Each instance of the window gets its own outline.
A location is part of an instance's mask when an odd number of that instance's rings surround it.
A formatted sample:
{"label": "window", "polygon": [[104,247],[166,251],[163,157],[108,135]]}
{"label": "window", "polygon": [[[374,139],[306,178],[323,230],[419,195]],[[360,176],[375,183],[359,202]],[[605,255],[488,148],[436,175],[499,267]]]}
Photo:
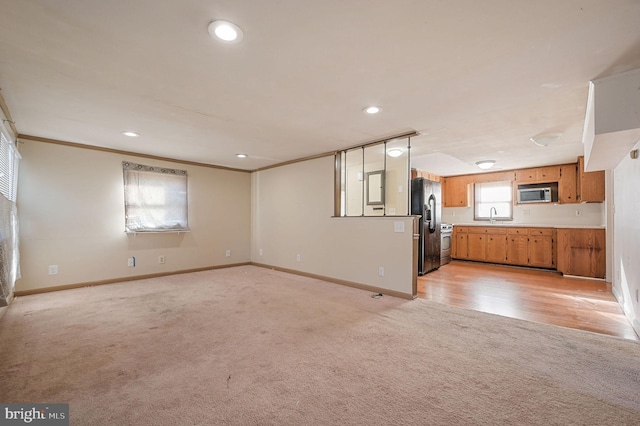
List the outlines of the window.
{"label": "window", "polygon": [[13,293],[15,282],[20,276],[18,240],[18,220],[16,204],[17,190],[18,166],[20,157],[13,143],[5,136],[4,129],[0,128],[0,255],[0,307],[7,305]]}
{"label": "window", "polygon": [[177,170],[165,168],[147,166],[123,161],[125,208],[125,232],[165,232],[188,231],[187,199],[187,172],[183,170]]}
{"label": "window", "polygon": [[511,181],[501,181],[499,182],[484,182],[475,184],[475,192],[474,215],[474,220],[490,220],[491,218],[499,220],[513,220],[513,190]]}

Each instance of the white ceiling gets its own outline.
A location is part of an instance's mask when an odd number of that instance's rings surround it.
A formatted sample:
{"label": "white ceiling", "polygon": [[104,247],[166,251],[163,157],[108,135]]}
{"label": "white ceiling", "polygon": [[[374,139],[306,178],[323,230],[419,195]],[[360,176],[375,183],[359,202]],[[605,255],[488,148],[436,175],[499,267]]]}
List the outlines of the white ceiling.
{"label": "white ceiling", "polygon": [[[0,86],[19,133],[23,134],[237,168],[252,169],[351,146],[414,130],[421,135],[412,139],[412,166],[442,175],[477,172],[476,160],[497,159],[496,168],[507,169],[576,161],[583,150],[581,143],[589,80],[640,67],[640,2],[636,0],[540,0],[534,1],[478,0],[281,0],[277,1],[129,0],[0,0]],[[220,44],[207,35],[207,24],[214,19],[229,19],[244,29],[244,40],[238,44]],[[530,136],[548,132],[563,132],[552,146],[540,148],[529,141]],[[382,113],[370,117],[361,110],[370,103],[383,107]],[[142,136],[134,139],[120,135],[123,130],[137,130]],[[235,158],[237,152],[248,153],[248,159]]]}

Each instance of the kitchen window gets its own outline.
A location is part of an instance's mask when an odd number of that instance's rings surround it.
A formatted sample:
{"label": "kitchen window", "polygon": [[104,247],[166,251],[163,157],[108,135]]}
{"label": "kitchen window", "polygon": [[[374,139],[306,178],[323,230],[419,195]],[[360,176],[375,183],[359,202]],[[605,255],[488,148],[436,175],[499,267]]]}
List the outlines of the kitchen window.
{"label": "kitchen window", "polygon": [[187,171],[141,165],[129,162],[123,162],[125,206],[125,232],[175,232],[188,231],[187,186]]}
{"label": "kitchen window", "polygon": [[497,182],[483,182],[474,184],[474,220],[513,220],[513,189],[511,181],[499,181]]}

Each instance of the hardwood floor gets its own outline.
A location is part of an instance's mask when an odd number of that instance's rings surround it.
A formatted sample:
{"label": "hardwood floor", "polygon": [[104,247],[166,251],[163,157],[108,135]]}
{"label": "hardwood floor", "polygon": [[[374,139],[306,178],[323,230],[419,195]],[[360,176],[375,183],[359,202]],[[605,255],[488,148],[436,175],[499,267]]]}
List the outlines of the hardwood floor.
{"label": "hardwood floor", "polygon": [[537,270],[459,261],[454,261],[437,270],[418,278],[418,297],[446,304],[520,319],[578,329],[634,340],[640,339],[631,326],[611,292],[609,285],[602,281],[563,277],[560,273],[549,271]]}

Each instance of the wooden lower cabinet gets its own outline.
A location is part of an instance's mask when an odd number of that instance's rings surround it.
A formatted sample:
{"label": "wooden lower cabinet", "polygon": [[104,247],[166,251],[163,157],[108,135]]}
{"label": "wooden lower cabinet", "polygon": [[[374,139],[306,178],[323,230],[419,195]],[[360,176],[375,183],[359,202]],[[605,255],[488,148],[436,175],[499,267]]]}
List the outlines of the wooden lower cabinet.
{"label": "wooden lower cabinet", "polygon": [[554,269],[556,264],[555,247],[555,230],[551,228],[534,228],[516,227],[512,228],[500,227],[489,227],[475,226],[463,227],[458,231],[454,225],[455,245],[453,258],[459,259],[481,261],[495,263],[546,268]]}
{"label": "wooden lower cabinet", "polygon": [[508,264],[515,265],[521,265],[525,266],[529,264],[528,255],[528,228],[513,228],[508,230],[507,241],[507,245],[506,252],[507,250],[506,260]]}
{"label": "wooden lower cabinet", "polygon": [[558,256],[557,269],[564,274],[597,278],[605,278],[606,272],[606,259],[605,255],[606,239],[606,234],[604,229],[580,229],[565,228],[557,230],[558,250]]}
{"label": "wooden lower cabinet", "polygon": [[462,232],[454,233],[452,248],[452,258],[463,259],[468,259],[468,235],[466,231]]}
{"label": "wooden lower cabinet", "polygon": [[556,265],[555,258],[554,236],[555,230],[548,228],[529,228],[529,266],[548,268],[555,268]]}
{"label": "wooden lower cabinet", "polygon": [[472,260],[482,261],[486,261],[486,243],[487,239],[485,234],[473,233],[469,233],[468,238],[468,252],[467,259]]}
{"label": "wooden lower cabinet", "polygon": [[507,244],[506,229],[502,228],[489,228],[490,233],[487,235],[486,250],[486,256],[485,260],[488,262],[497,263],[506,263],[507,250],[506,248]]}
{"label": "wooden lower cabinet", "polygon": [[494,227],[468,227],[467,232],[467,255],[466,259],[496,263],[504,263],[506,259],[506,228]]}

